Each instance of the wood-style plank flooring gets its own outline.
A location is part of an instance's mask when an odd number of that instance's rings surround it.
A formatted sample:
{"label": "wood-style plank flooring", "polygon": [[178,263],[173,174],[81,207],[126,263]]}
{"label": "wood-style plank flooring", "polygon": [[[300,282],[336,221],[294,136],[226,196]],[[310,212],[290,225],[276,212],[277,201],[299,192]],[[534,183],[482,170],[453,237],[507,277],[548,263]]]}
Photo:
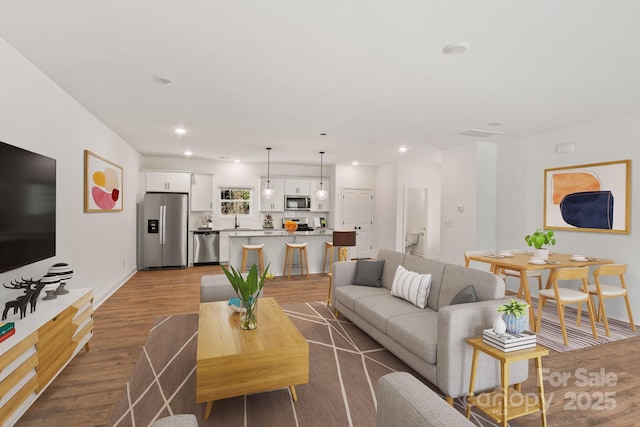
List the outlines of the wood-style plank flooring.
{"label": "wood-style plank flooring", "polygon": [[[219,266],[202,266],[179,270],[140,271],[96,310],[94,318],[94,336],[90,343],[91,351],[80,353],[54,381],[16,425],[19,426],[108,426],[114,405],[119,399],[151,327],[157,317],[172,314],[197,312],[199,303],[199,284],[201,275],[222,273]],[[545,390],[548,401],[548,425],[553,426],[639,426],[640,422],[637,414],[640,403],[640,364],[637,359],[640,352],[640,337],[594,348],[564,353],[552,353],[543,359],[543,368],[548,369]],[[268,282],[264,295],[274,297],[281,304],[327,300],[328,275],[318,274],[308,280],[300,275],[288,281],[280,277]],[[540,418],[535,414],[517,420],[525,426],[540,426]],[[533,369],[529,380],[522,389],[526,392],[535,392]],[[603,409],[614,403],[616,408],[612,410]]]}

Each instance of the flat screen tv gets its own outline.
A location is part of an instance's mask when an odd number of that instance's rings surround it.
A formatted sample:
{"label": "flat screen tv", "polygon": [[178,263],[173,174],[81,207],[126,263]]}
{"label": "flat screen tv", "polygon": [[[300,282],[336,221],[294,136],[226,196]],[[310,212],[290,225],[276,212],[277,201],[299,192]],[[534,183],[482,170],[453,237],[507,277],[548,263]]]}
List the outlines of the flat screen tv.
{"label": "flat screen tv", "polygon": [[0,273],[15,269],[56,255],[56,160],[4,143],[0,141]]}

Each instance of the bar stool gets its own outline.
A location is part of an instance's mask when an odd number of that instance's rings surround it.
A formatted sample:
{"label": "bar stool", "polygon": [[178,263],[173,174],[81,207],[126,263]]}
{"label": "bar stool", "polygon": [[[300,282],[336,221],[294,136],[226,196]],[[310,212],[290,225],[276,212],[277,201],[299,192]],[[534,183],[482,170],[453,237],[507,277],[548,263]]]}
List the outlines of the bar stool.
{"label": "bar stool", "polygon": [[243,249],[241,269],[241,272],[244,272],[246,268],[246,262],[249,251],[257,251],[257,256],[260,274],[262,275],[264,270],[263,250],[264,244],[258,244],[254,245],[246,244],[242,244]]}
{"label": "bar stool", "polygon": [[329,273],[332,273],[332,267],[334,255],[334,247],[332,242],[325,242],[325,252],[324,256],[323,269],[322,273],[325,273],[327,260],[328,259],[330,264],[329,265]]}
{"label": "bar stool", "polygon": [[307,278],[309,278],[308,262],[306,249],[307,245],[306,241],[301,243],[285,243],[286,247],[284,270],[283,274],[287,274],[287,262],[288,264],[288,279],[290,280],[294,250],[299,249],[300,271],[303,275],[303,268],[306,269]]}

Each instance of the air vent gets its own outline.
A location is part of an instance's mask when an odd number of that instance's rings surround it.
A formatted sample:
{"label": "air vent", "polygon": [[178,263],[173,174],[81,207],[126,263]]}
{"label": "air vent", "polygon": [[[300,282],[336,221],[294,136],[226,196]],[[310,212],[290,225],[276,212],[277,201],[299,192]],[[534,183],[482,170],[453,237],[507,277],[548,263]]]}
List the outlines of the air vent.
{"label": "air vent", "polygon": [[461,133],[461,135],[477,137],[488,137],[501,134],[504,132],[500,131],[494,131],[479,129],[473,129],[473,128],[468,130]]}

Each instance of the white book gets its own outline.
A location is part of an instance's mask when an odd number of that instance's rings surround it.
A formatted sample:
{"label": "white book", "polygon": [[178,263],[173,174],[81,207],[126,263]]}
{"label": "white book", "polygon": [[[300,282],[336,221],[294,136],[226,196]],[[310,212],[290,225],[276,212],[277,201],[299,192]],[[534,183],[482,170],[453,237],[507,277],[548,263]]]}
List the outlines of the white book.
{"label": "white book", "polygon": [[497,334],[491,329],[487,329],[483,330],[483,336],[491,338],[498,342],[505,344],[517,343],[530,342],[536,342],[536,334],[529,331],[524,331],[519,334],[517,334],[506,332],[503,334]]}
{"label": "white book", "polygon": [[487,340],[483,338],[484,343],[504,352],[509,352],[523,350],[530,348],[534,348],[537,344],[535,342],[531,343],[525,343],[520,345],[508,347],[504,347],[499,344],[492,341]]}

